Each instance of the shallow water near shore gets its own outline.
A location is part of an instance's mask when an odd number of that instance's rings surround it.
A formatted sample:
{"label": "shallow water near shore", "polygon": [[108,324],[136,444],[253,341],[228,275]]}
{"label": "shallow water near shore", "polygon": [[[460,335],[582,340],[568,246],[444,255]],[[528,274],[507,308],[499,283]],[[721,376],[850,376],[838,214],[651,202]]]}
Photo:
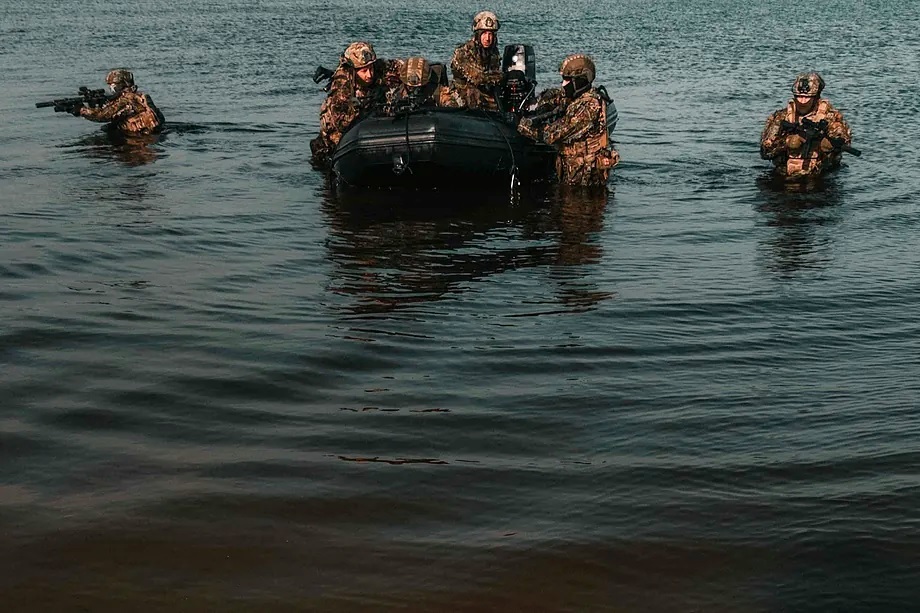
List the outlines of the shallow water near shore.
{"label": "shallow water near shore", "polygon": [[[420,54],[445,62],[482,5],[384,1],[368,8],[354,2],[115,2],[0,4],[0,112],[0,316],[0,598],[6,611],[302,611],[406,610],[459,611],[905,611],[920,601],[920,319],[917,98],[920,7],[876,2],[758,5],[730,0],[494,3],[501,20],[500,43],[534,43],[541,87],[554,85],[556,65],[566,53],[591,51],[620,115],[614,138],[623,158],[604,195],[528,189],[519,198],[459,190],[449,182],[437,193],[336,191],[307,164],[323,92],[309,80],[317,64],[332,65],[347,42],[368,38],[386,58]],[[815,186],[785,186],[770,180],[756,147],[767,114],[785,103],[795,73],[817,68],[827,81],[826,96],[846,115],[863,155]],[[93,124],[33,104],[101,84],[107,69],[126,64],[171,122],[167,132],[140,144],[111,141]]]}

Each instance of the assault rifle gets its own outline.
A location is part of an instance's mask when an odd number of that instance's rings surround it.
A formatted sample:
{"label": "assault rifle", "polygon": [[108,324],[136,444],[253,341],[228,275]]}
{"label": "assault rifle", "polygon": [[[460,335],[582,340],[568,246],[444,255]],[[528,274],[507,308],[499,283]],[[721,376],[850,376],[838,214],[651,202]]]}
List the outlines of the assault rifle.
{"label": "assault rifle", "polygon": [[[564,101],[557,106],[532,116],[528,116],[532,124],[536,127],[541,127],[548,123],[555,121],[564,115],[566,106]],[[603,85],[596,88],[600,96],[604,101],[606,105],[606,125],[608,132],[612,131],[616,127],[618,116],[617,111],[612,99]]]}
{"label": "assault rifle", "polygon": [[541,127],[558,119],[563,116],[565,112],[565,108],[562,104],[556,107],[544,112],[528,117],[529,120],[534,127]]}
{"label": "assault rifle", "polygon": [[430,97],[432,92],[423,90],[428,88],[413,88],[408,90],[407,95],[396,100],[394,104],[387,110],[390,114],[399,115],[411,113],[426,106],[435,106]]}
{"label": "assault rifle", "polygon": [[83,107],[88,107],[93,108],[100,107],[114,98],[107,95],[104,89],[94,89],[92,90],[85,86],[79,88],[80,97],[66,98],[43,102],[36,103],[36,108],[40,108],[53,107],[55,112],[66,112],[77,115],[79,114],[79,109]]}
{"label": "assault rifle", "polygon": [[828,136],[828,123],[826,119],[816,122],[803,117],[800,123],[795,123],[784,120],[781,121],[781,128],[784,133],[791,133],[799,135],[805,142],[802,158],[807,159],[816,143],[819,143],[823,138],[827,138],[836,150],[845,152],[858,157],[861,155],[861,151],[846,144],[845,139]]}
{"label": "assault rifle", "polygon": [[312,78],[315,83],[319,83],[324,80],[330,79],[330,82],[323,87],[323,91],[328,92],[330,88],[332,83],[331,78],[334,74],[334,70],[329,69],[321,66],[318,66],[315,71]]}

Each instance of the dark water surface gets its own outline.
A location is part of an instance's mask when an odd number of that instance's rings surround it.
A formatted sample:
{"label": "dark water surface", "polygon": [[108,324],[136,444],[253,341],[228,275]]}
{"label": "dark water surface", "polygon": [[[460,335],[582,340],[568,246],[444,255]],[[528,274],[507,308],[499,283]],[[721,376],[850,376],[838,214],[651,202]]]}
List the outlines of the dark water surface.
{"label": "dark water surface", "polygon": [[[354,39],[370,38],[385,57],[422,53],[444,62],[482,4],[395,1],[21,2],[0,1],[0,316],[0,600],[3,611],[410,611],[906,611],[920,608],[920,309],[917,98],[920,4],[872,1],[751,3],[729,0],[493,3],[503,22],[500,42],[534,42],[542,86],[553,85],[555,65],[568,52],[592,51],[621,115],[615,138],[624,160],[600,199],[534,192],[512,205],[505,194],[468,196],[447,188],[437,195],[334,193],[306,163],[323,93],[308,77]],[[846,114],[864,155],[809,192],[785,190],[766,181],[756,142],[767,114],[784,103],[794,73],[811,67],[825,74],[828,96]],[[101,85],[106,70],[127,64],[173,124],[165,135],[140,147],[111,143],[91,123],[34,107],[34,102]]]}

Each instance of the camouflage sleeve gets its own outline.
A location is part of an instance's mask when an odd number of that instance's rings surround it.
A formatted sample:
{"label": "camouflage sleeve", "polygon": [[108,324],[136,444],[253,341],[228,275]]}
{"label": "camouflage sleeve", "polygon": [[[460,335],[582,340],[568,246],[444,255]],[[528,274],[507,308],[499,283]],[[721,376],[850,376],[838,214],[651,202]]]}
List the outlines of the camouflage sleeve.
{"label": "camouflage sleeve", "polygon": [[380,101],[380,110],[385,114],[389,115],[395,113],[396,108],[400,101],[407,97],[407,90],[405,85],[401,84],[388,86],[385,88]]}
{"label": "camouflage sleeve", "polygon": [[852,137],[850,128],[840,112],[833,107],[829,107],[827,114],[828,128],[827,132],[830,137],[836,139],[842,139],[847,145],[851,144]]}
{"label": "camouflage sleeve", "polygon": [[353,106],[354,88],[355,90],[353,79],[348,73],[342,70],[337,70],[335,74],[333,75],[327,99],[329,110],[340,113],[346,111],[348,107]]}
{"label": "camouflage sleeve", "polygon": [[465,103],[463,99],[453,87],[440,86],[439,85],[433,98],[434,98],[437,106],[448,108],[461,108],[465,106]]}
{"label": "camouflage sleeve", "polygon": [[320,116],[321,130],[327,133],[341,132],[357,117],[359,112],[354,96],[354,85],[351,77],[346,71],[338,70],[333,76],[328,97],[321,107]]}
{"label": "camouflage sleeve", "polygon": [[521,119],[517,126],[518,132],[522,135],[535,141],[540,141],[540,134],[538,129],[533,126],[531,119],[525,117]]}
{"label": "camouflage sleeve", "polygon": [[466,81],[465,73],[463,72],[461,59],[462,55],[462,50],[464,49],[464,45],[456,47],[451,59],[450,66],[451,74],[455,80]]}
{"label": "camouflage sleeve", "polygon": [[558,107],[564,102],[564,94],[560,88],[550,88],[540,93],[532,113],[537,114],[549,111]]}
{"label": "camouflage sleeve", "polygon": [[567,144],[574,142],[588,134],[591,130],[596,128],[600,120],[602,108],[600,100],[593,96],[585,95],[573,102],[567,109],[563,117],[545,126],[543,133],[543,141],[550,145],[558,143]]}
{"label": "camouflage sleeve", "polygon": [[768,118],[761,136],[760,154],[763,159],[772,159],[781,153],[785,151],[785,139],[781,127],[781,123],[785,116],[785,109],[780,109],[771,114]]}
{"label": "camouflage sleeve", "polygon": [[400,70],[403,65],[402,61],[398,59],[386,60],[384,64],[384,68],[383,83],[387,86],[396,86],[402,83],[400,76]]}
{"label": "camouflage sleeve", "polygon": [[82,116],[92,121],[101,122],[108,122],[119,121],[140,113],[145,110],[145,106],[132,94],[119,96],[119,97],[97,108],[84,107],[80,112]]}

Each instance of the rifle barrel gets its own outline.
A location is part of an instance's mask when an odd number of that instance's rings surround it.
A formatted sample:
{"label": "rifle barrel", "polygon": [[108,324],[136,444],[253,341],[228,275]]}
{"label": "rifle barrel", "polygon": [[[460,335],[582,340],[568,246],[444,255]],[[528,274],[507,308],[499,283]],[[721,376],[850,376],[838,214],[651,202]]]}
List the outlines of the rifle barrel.
{"label": "rifle barrel", "polygon": [[852,147],[844,144],[839,148],[843,151],[857,157],[861,156],[862,154],[861,150]]}
{"label": "rifle barrel", "polygon": [[60,107],[71,107],[83,104],[87,101],[84,97],[76,97],[74,98],[66,98],[36,103],[36,108],[54,107],[56,109]]}

